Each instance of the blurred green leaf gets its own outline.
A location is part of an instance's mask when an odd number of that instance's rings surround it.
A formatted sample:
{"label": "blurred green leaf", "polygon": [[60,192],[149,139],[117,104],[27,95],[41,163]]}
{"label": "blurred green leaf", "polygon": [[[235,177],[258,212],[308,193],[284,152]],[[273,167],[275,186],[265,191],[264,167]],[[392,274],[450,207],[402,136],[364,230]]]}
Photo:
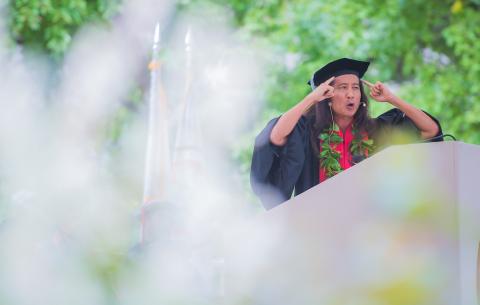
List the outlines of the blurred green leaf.
{"label": "blurred green leaf", "polygon": [[58,1],[46,0],[11,0],[9,3],[9,24],[10,34],[13,39],[19,43],[32,50],[47,53],[57,58],[64,54],[71,42],[72,38],[80,27],[85,24],[91,22],[106,21],[119,9],[121,0],[98,0],[94,1],[84,0]]}

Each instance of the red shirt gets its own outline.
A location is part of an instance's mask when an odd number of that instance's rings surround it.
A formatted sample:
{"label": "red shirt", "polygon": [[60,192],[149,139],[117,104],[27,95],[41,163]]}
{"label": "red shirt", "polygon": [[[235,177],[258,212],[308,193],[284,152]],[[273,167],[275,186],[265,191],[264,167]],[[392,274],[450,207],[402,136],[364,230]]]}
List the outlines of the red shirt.
{"label": "red shirt", "polygon": [[[338,131],[332,131],[344,140],[340,143],[331,143],[331,147],[335,150],[340,153],[340,157],[339,162],[343,171],[349,168],[353,165],[352,159],[352,155],[350,149],[350,145],[354,137],[352,130],[352,123],[346,129],[344,133],[339,129]],[[322,182],[326,180],[327,176],[325,170],[320,166],[319,177],[319,181]],[[368,135],[364,134],[362,139],[366,140],[368,139]],[[320,139],[320,151],[322,142]],[[365,152],[365,155],[368,156],[368,152]]]}

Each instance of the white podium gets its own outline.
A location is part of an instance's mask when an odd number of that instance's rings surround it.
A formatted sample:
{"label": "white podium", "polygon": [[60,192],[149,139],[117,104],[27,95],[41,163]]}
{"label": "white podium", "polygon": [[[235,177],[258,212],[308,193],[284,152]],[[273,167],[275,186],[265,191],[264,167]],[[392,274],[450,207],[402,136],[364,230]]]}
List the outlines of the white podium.
{"label": "white podium", "polygon": [[253,220],[248,229],[242,229],[229,237],[239,245],[231,248],[227,254],[227,292],[248,298],[252,304],[305,304],[372,305],[402,304],[477,305],[479,285],[480,197],[480,147],[459,142],[434,143],[392,146]]}

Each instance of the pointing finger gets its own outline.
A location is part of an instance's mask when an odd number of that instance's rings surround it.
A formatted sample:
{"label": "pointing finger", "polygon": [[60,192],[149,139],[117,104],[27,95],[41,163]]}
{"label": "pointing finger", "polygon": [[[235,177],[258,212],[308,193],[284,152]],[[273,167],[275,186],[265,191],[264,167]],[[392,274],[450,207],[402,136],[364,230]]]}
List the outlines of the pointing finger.
{"label": "pointing finger", "polygon": [[361,81],[370,88],[374,87],[375,86],[371,83],[367,81],[362,79]]}
{"label": "pointing finger", "polygon": [[328,79],[328,80],[323,83],[327,84],[330,84],[335,78],[335,76],[332,76],[332,77]]}

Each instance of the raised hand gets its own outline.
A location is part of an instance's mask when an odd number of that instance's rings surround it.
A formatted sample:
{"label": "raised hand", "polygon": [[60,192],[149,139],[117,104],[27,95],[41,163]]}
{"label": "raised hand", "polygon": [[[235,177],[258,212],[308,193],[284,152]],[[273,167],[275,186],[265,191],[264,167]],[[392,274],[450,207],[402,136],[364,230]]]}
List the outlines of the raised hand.
{"label": "raised hand", "polygon": [[334,87],[330,85],[336,77],[332,77],[326,81],[322,83],[310,93],[310,97],[311,95],[315,101],[318,102],[322,101],[328,98],[330,98],[334,96]]}
{"label": "raised hand", "polygon": [[392,102],[395,96],[394,95],[388,87],[381,82],[378,81],[374,84],[371,83],[365,80],[362,80],[363,83],[369,87],[370,91],[370,96],[375,100],[379,102]]}
{"label": "raised hand", "polygon": [[301,101],[281,116],[270,133],[270,142],[277,146],[281,146],[285,144],[287,140],[287,136],[291,133],[296,124],[303,114],[307,113],[310,108],[317,103],[334,96],[334,88],[330,85],[335,78],[336,77],[332,77],[321,84],[311,92]]}

